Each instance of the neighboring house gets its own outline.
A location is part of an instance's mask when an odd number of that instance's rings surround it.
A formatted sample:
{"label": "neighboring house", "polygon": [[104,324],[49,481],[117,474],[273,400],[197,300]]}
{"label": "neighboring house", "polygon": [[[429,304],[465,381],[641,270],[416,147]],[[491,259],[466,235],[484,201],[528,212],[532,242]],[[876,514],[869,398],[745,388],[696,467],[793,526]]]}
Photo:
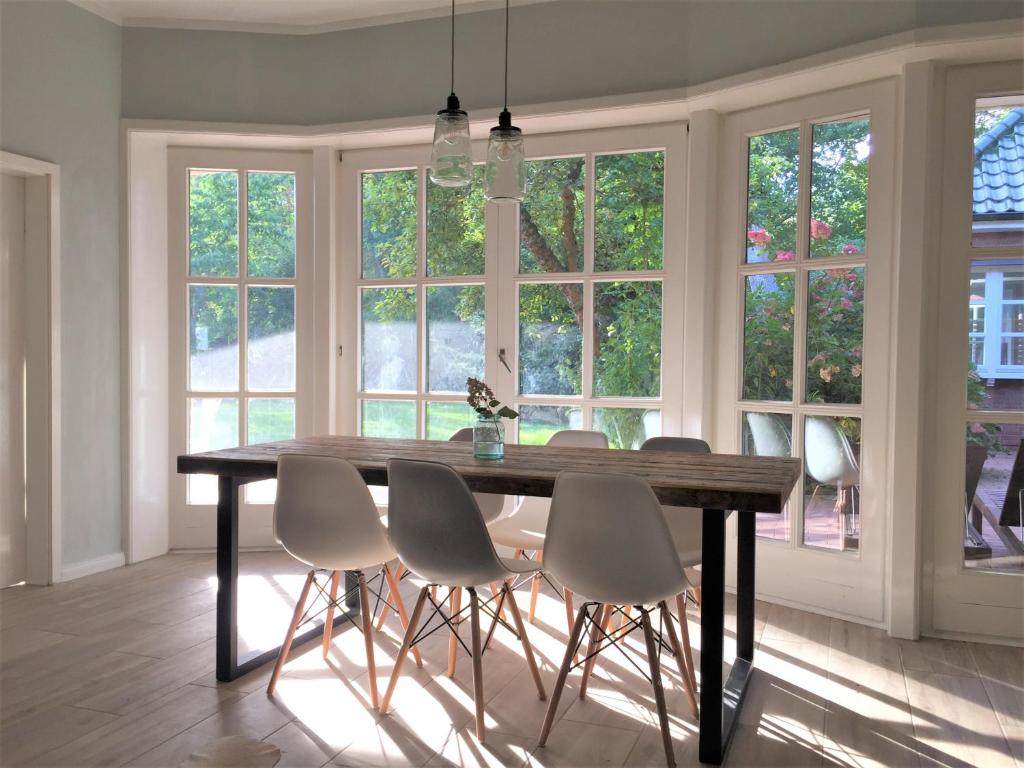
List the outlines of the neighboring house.
{"label": "neighboring house", "polygon": [[[1008,270],[1006,261],[978,259],[972,263],[970,301],[970,358],[982,379],[986,380],[989,397],[985,408],[1014,409],[1022,407],[1024,371],[1024,249],[1022,259]],[[973,247],[1014,246],[1024,247],[1024,108],[1015,108],[975,141],[973,184],[973,232],[972,243]]]}

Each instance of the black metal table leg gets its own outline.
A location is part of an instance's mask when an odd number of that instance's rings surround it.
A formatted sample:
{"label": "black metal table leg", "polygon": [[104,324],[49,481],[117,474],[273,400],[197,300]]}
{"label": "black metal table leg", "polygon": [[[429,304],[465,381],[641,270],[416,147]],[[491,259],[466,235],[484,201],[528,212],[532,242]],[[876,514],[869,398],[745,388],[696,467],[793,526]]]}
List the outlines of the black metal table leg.
{"label": "black metal table leg", "polygon": [[[217,596],[216,679],[222,682],[229,682],[276,658],[280,650],[280,646],[267,650],[252,651],[239,660],[237,649],[238,623],[238,566],[239,488],[252,479],[220,476],[217,512],[217,566],[218,588]],[[303,633],[295,636],[292,646],[297,647],[323,633],[322,625],[315,625]],[[356,609],[338,613],[332,622],[337,626],[358,613],[358,602]],[[345,574],[347,587],[349,574]]]}
{"label": "black metal table leg", "polygon": [[736,724],[741,705],[752,670],[754,614],[754,514],[742,513],[738,516],[737,615],[737,656],[728,679],[723,681],[724,613],[725,587],[725,531],[726,515],[722,510],[703,511],[703,541],[701,592],[701,660],[699,761],[718,765],[722,763]]}

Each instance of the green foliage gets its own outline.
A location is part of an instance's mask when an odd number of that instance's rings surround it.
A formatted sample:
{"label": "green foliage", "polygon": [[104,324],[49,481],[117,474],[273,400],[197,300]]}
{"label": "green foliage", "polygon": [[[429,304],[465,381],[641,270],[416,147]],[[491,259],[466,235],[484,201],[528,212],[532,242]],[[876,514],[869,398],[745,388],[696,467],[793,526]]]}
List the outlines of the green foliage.
{"label": "green foliage", "polygon": [[362,273],[365,278],[412,277],[416,272],[417,236],[417,174],[415,170],[366,173],[362,174]]}
{"label": "green foliage", "polygon": [[[1002,430],[999,424],[988,422],[970,422],[967,426],[966,437],[967,445],[977,445],[984,446],[991,455],[1004,450],[1000,437]],[[967,382],[967,394],[968,408],[974,410],[982,409],[988,398],[985,383],[977,372],[977,365],[970,361]]]}
{"label": "green foliage", "polygon": [[195,171],[190,171],[189,212],[189,236],[190,274],[194,276],[210,276],[225,277],[238,275],[238,176],[236,172],[220,171]]}
{"label": "green foliage", "polygon": [[482,275],[485,270],[485,242],[486,236],[484,211],[485,207],[483,165],[476,165],[474,169],[472,186],[465,188],[450,188],[437,185],[427,180],[427,209],[426,244],[427,274],[431,276]]}
{"label": "green foliage", "polygon": [[752,261],[775,260],[778,253],[794,255],[796,248],[798,188],[799,168],[799,129],[789,129],[751,137],[748,146],[748,174],[747,225],[748,233],[765,232],[766,242],[755,248],[759,258],[747,258]]}
{"label": "green foliage", "polygon": [[851,269],[814,270],[809,273],[806,350],[807,354],[807,389],[806,398],[808,402],[843,403],[861,403],[864,306],[864,269],[859,267]]}
{"label": "green foliage", "polygon": [[[519,350],[520,392],[524,394],[581,395],[582,339],[578,318],[560,285],[528,283],[520,285],[519,304]],[[572,284],[581,293],[581,284]]]}
{"label": "green foliage", "polygon": [[295,175],[290,173],[250,172],[247,177],[248,190],[247,267],[249,276],[287,278],[295,277],[296,230]]}
{"label": "green foliage", "polygon": [[663,267],[663,217],[664,151],[596,156],[595,161],[595,219],[594,226],[595,271],[657,270]]}
{"label": "green foliage", "polygon": [[1009,107],[1000,107],[1002,108],[977,110],[975,114],[974,139],[976,140],[992,129],[995,125],[1006,117],[1012,109]]}
{"label": "green foliage", "polygon": [[794,349],[794,299],[795,279],[793,273],[777,273],[772,275],[755,275],[747,277],[745,297],[743,399],[752,400],[791,401],[793,386],[792,376]]}
{"label": "green foliage", "polygon": [[595,335],[594,392],[595,396],[656,397],[660,395],[662,294],[661,281],[619,281],[597,284],[594,289],[594,331]]}
{"label": "green foliage", "polygon": [[[542,263],[523,237],[520,247],[520,272],[533,273],[549,271],[579,271],[583,268],[582,255],[585,190],[584,182],[585,164],[582,156],[548,160],[527,161],[527,192],[521,206],[534,224],[557,261],[557,268]],[[574,255],[567,243],[566,233],[570,234],[569,243],[575,242],[580,250]],[[567,200],[571,205],[572,215],[571,224],[565,221]]]}
{"label": "green foliage", "polygon": [[867,207],[869,120],[863,119],[843,122],[834,122],[815,125],[813,131],[812,183],[811,198],[811,258],[863,252],[865,243]]}

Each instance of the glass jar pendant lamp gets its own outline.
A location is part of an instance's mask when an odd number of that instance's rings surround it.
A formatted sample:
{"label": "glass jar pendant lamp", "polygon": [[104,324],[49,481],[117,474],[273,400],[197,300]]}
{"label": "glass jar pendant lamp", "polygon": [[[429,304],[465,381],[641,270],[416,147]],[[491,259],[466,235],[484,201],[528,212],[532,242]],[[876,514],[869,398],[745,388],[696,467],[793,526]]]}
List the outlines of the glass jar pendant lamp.
{"label": "glass jar pendant lamp", "polygon": [[508,105],[509,0],[506,0],[505,36],[504,106],[499,116],[499,124],[490,130],[485,171],[485,195],[488,200],[500,201],[522,201],[526,188],[525,149],[521,130],[512,124]]}
{"label": "glass jar pendant lamp", "polygon": [[446,187],[464,187],[470,185],[472,178],[472,158],[468,114],[461,109],[459,100],[454,91],[455,4],[455,0],[452,0],[451,23],[451,92],[447,99],[446,107],[438,112],[436,117],[429,176],[434,183]]}

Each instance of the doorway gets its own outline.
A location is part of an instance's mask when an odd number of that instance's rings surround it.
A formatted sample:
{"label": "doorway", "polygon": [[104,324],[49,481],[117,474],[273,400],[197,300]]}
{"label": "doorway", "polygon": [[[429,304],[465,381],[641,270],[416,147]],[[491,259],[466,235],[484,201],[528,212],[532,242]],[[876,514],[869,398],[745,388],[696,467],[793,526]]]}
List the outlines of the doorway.
{"label": "doorway", "polygon": [[59,168],[53,164],[0,151],[0,588],[22,583],[47,584],[61,580],[60,452],[59,255]]}

